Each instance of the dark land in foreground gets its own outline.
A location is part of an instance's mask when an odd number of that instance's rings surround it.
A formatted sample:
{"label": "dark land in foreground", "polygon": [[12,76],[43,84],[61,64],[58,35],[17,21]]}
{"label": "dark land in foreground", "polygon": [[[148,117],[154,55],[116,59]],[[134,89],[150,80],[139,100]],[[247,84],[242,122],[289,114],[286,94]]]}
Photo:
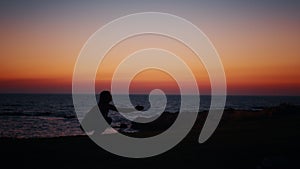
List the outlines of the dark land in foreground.
{"label": "dark land in foreground", "polygon": [[[22,139],[0,138],[1,161],[1,165],[11,168],[18,166],[24,168],[49,168],[53,169],[70,168],[75,169],[80,168],[84,169],[93,168],[117,168],[121,169],[128,168],[201,168],[253,168],[257,169],[264,168],[300,168],[300,106],[283,104],[277,107],[269,108],[257,111],[247,111],[228,109],[224,112],[223,118],[215,132],[209,140],[202,144],[197,142],[205,116],[205,112],[200,115],[192,130],[183,141],[172,149],[160,155],[154,157],[139,159],[134,159],[126,158],[114,155],[104,150],[98,146],[86,136],[81,136],[54,138],[40,138]],[[168,123],[172,115],[165,115],[157,123]],[[144,134],[153,133],[148,125],[144,130]]]}

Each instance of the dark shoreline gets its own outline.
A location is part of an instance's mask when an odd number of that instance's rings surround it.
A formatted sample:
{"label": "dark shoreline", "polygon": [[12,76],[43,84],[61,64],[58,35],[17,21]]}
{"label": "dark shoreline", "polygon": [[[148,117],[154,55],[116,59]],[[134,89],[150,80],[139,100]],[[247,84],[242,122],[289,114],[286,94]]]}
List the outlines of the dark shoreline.
{"label": "dark shoreline", "polygon": [[[0,138],[0,147],[2,155],[1,162],[7,164],[11,167],[34,168],[117,168],[161,168],[165,167],[170,168],[250,168],[300,168],[300,143],[300,128],[299,124],[300,118],[299,106],[285,105],[284,104],[275,108],[266,109],[262,111],[255,112],[256,116],[240,116],[244,113],[236,110],[226,110],[223,118],[214,134],[207,142],[200,144],[197,142],[199,134],[201,130],[201,120],[197,121],[192,130],[184,140],[172,149],[160,155],[153,157],[141,159],[134,159],[126,158],[111,154],[99,147],[86,136],[77,136],[50,138],[34,138],[24,139]],[[145,129],[145,133],[150,132]]]}

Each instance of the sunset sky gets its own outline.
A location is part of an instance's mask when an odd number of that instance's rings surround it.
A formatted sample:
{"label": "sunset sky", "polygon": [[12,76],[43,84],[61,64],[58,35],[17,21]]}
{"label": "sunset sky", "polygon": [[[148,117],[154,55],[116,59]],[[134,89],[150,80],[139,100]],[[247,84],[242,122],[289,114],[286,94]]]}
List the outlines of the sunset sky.
{"label": "sunset sky", "polygon": [[[109,22],[122,16],[134,13],[150,11],[169,13],[185,18],[200,28],[209,38],[217,50],[224,65],[227,81],[228,94],[233,95],[300,95],[300,3],[296,1],[284,0],[280,1],[274,0],[260,0],[248,1],[230,0],[226,2],[222,0],[214,1],[147,1],[64,1],[29,1],[0,1],[0,59],[0,93],[70,93],[72,88],[72,76],[75,63],[81,49],[89,37],[102,26]],[[159,47],[170,50],[182,58],[191,68],[196,78],[201,92],[208,95],[211,89],[206,71],[199,61],[195,60],[192,52],[181,43],[166,37],[150,35],[141,37],[133,37],[119,44],[109,52],[98,70],[95,87],[97,91],[109,88],[113,71],[118,63],[125,57],[136,50],[148,47]],[[161,88],[170,93],[178,93],[178,87],[173,79],[167,74],[154,70],[142,72],[132,81],[131,89],[132,93],[146,93],[156,87]]]}

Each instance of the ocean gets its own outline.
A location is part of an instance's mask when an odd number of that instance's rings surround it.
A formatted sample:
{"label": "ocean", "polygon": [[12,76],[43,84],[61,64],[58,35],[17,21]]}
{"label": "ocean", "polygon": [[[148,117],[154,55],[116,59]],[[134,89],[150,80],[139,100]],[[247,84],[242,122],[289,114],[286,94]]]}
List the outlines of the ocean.
{"label": "ocean", "polygon": [[[77,118],[77,116],[74,110],[72,96],[71,94],[0,94],[0,137],[13,138],[51,137],[82,135],[86,134],[80,129],[78,118],[81,119],[84,115],[84,111],[82,116]],[[300,105],[300,96],[227,96],[226,104],[226,108],[249,110],[257,110],[278,105],[282,103],[287,103],[296,105]],[[167,103],[165,111],[171,112],[178,112],[180,107],[180,95],[167,95]],[[147,110],[150,106],[148,95],[131,95],[130,97],[133,105],[142,105]],[[208,110],[210,106],[210,96],[200,96],[200,110],[198,111]],[[122,105],[125,109],[128,105]],[[120,95],[119,97],[124,97]]]}

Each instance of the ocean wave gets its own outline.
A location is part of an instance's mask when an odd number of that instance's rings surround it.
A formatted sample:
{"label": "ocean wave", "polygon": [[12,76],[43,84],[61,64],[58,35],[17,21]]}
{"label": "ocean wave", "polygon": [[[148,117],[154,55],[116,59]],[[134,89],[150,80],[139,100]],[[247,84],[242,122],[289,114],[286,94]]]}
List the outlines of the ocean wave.
{"label": "ocean wave", "polygon": [[38,117],[42,116],[43,117],[57,117],[70,119],[71,118],[76,118],[76,114],[75,113],[71,114],[56,114],[48,112],[39,113],[35,112],[36,113],[31,113],[15,112],[2,112],[1,111],[0,116],[23,116]]}

